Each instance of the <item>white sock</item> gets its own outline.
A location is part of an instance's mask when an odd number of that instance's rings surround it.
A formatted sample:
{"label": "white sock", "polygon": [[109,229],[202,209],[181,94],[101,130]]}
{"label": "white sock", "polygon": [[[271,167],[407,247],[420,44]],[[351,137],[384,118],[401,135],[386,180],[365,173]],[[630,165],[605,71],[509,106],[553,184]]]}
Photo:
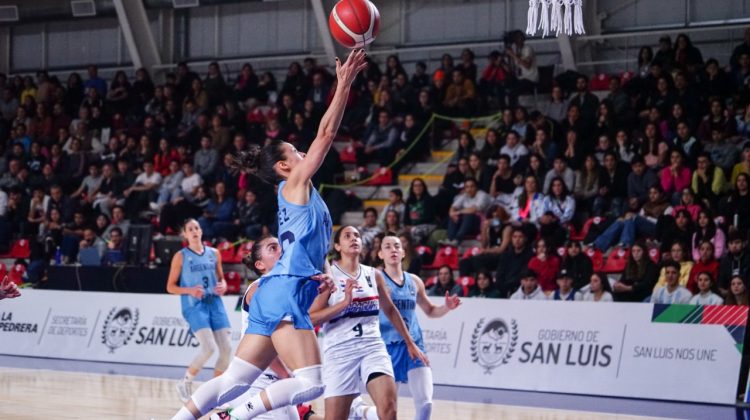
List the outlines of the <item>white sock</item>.
{"label": "white sock", "polygon": [[254,365],[239,358],[235,357],[230,364],[226,372],[205,383],[194,392],[191,399],[202,415],[214,408],[232,400],[248,390],[252,383],[260,376],[262,370]]}
{"label": "white sock", "polygon": [[429,420],[431,415],[432,407],[433,385],[433,381],[431,368],[427,367],[420,367],[408,371],[408,385],[414,401],[415,407],[415,420]]}
{"label": "white sock", "polygon": [[356,415],[366,420],[379,420],[376,407],[367,405],[362,405],[355,410]]}
{"label": "white sock", "polygon": [[178,412],[178,413],[173,416],[172,420],[195,420],[195,417],[187,408],[183,406]]}
{"label": "white sock", "polygon": [[276,382],[267,387],[264,391],[271,408],[268,408],[264,405],[259,394],[252,397],[244,404],[231,410],[231,417],[241,420],[248,420],[271,410],[291,405],[296,405],[316,398],[323,394],[324,388],[321,379],[321,365],[312,366],[295,370],[292,378],[283,379]]}

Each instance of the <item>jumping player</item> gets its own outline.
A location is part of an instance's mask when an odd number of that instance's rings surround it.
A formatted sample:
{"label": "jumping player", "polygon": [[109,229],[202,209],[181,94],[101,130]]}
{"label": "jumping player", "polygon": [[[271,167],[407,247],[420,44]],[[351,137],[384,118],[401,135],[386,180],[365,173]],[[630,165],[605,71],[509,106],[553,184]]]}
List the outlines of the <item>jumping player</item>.
{"label": "jumping player", "polygon": [[[384,262],[385,266],[383,272],[392,300],[400,312],[412,338],[423,352],[422,332],[416,316],[416,306],[420,307],[428,317],[435,318],[443,316],[460,305],[460,300],[456,295],[451,296],[446,292],[444,305],[436,306],[427,297],[423,281],[418,276],[402,271],[402,263],[405,253],[399,238],[395,236],[385,236],[382,241],[379,256]],[[407,344],[389,319],[381,312],[380,319],[381,334],[392,360],[396,382],[408,384],[414,400],[417,420],[426,420],[430,418],[432,407],[433,383],[431,369],[420,360],[415,360],[407,354]]]}
{"label": "jumping player", "polygon": [[167,293],[181,295],[182,313],[192,332],[199,342],[199,353],[189,365],[184,377],[177,385],[178,397],[184,402],[188,401],[192,392],[192,381],[218,347],[219,356],[215,366],[214,376],[220,376],[227,368],[231,356],[230,325],[221,297],[226,291],[227,287],[223,274],[221,258],[217,249],[202,245],[202,231],[198,222],[194,219],[189,219],[183,224],[182,235],[189,244],[173,256],[167,283]]}
{"label": "jumping player", "polygon": [[371,409],[359,414],[366,419],[396,420],[397,392],[391,361],[380,335],[379,313],[383,313],[400,335],[411,358],[415,358],[426,364],[427,360],[410,336],[407,328],[390,298],[382,276],[375,268],[358,263],[362,248],[362,239],[359,231],[354,226],[344,226],[337,231],[334,237],[334,248],[341,258],[333,264],[332,275],[337,288],[321,293],[310,308],[311,318],[315,324],[322,324],[323,374],[326,419],[339,419],[347,417],[353,400],[360,394],[360,383],[364,383],[375,404],[376,410]]}
{"label": "jumping player", "polygon": [[278,179],[282,179],[278,188],[278,228],[282,251],[281,259],[261,281],[249,307],[249,325],[232,361],[224,374],[202,385],[193,395],[190,401],[174,416],[176,420],[193,419],[224,403],[229,402],[245,392],[277,355],[292,372],[293,377],[276,381],[247,403],[241,416],[253,418],[273,409],[312,400],[323,394],[320,353],[308,311],[318,292],[319,274],[330,270],[324,258],[329,247],[332,223],[326,204],[312,185],[311,178],[319,168],[330,148],[341,121],[352,82],[358,73],[366,67],[364,50],[353,50],[344,64],[336,60],[337,85],[331,104],[321,120],[317,135],[306,155],[297,151],[291,144],[273,140],[261,149],[254,147],[239,156],[241,169],[256,173],[259,178],[275,184]]}

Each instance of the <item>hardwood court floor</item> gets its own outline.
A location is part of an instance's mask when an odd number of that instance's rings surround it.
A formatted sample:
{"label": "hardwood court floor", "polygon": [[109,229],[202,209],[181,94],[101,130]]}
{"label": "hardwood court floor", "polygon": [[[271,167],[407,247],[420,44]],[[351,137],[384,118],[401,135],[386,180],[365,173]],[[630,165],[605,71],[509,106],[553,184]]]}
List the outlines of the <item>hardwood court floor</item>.
{"label": "hardwood court floor", "polygon": [[[0,367],[0,419],[168,419],[179,409],[180,404],[177,398],[173,380],[76,372],[8,368]],[[589,412],[507,406],[502,405],[465,403],[450,401],[434,401],[433,420],[505,419],[524,420],[588,420],[601,419],[605,420],[646,419],[647,417]],[[412,400],[405,398],[399,398],[399,418],[412,419],[414,414]],[[320,400],[316,406],[321,407]]]}

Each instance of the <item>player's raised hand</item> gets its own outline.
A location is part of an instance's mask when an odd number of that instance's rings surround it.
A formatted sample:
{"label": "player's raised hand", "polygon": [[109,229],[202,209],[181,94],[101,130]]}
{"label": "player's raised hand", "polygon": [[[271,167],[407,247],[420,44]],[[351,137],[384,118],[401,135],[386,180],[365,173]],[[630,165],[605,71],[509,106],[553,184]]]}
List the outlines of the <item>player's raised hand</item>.
{"label": "player's raised hand", "polygon": [[426,366],[430,365],[429,359],[413,341],[411,343],[407,344],[407,348],[409,355],[412,360],[418,360],[422,362]]}
{"label": "player's raised hand", "polygon": [[458,307],[461,303],[460,298],[456,295],[451,295],[450,296],[448,291],[446,291],[445,296],[445,305],[448,309],[452,310]]}
{"label": "player's raised hand", "polygon": [[336,287],[331,276],[326,273],[321,273],[310,277],[312,280],[320,282],[320,284],[318,287],[318,294],[324,293],[328,291],[331,293],[335,292]]}
{"label": "player's raised hand", "polygon": [[347,305],[351,303],[353,299],[353,292],[357,284],[356,280],[350,278],[346,280],[344,290],[344,294],[345,298],[344,299],[347,303]]}
{"label": "player's raised hand", "polygon": [[214,290],[217,295],[222,296],[226,293],[228,287],[226,281],[222,279],[221,281],[217,282],[217,284]]}
{"label": "player's raised hand", "polygon": [[353,49],[346,60],[342,65],[340,58],[336,57],[336,71],[338,82],[347,86],[351,85],[359,72],[367,67],[366,55],[363,49]]}

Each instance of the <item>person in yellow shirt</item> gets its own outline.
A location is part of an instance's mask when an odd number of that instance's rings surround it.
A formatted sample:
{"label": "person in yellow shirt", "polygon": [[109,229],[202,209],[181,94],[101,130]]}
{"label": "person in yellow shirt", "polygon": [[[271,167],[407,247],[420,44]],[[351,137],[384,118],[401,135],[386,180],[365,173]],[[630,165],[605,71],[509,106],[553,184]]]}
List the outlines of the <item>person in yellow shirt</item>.
{"label": "person in yellow shirt", "polygon": [[731,175],[731,184],[734,185],[739,174],[744,173],[750,175],[750,141],[747,141],[743,147],[742,154],[742,161],[734,165]]}
{"label": "person in yellow shirt", "polygon": [[719,196],[728,190],[729,188],[724,172],[721,168],[714,165],[708,152],[701,152],[697,158],[697,165],[692,177],[691,187],[697,199],[702,201],[710,207],[712,203],[717,202]]}
{"label": "person in yellow shirt", "polygon": [[[688,254],[685,250],[685,245],[680,242],[675,242],[670,249],[670,256],[672,261],[678,262],[680,266],[679,279],[679,285],[683,287],[687,285],[694,262],[687,258]],[[653,290],[655,292],[660,288],[666,286],[666,276],[665,267],[662,267],[656,284]]]}
{"label": "person in yellow shirt", "polygon": [[460,116],[466,116],[474,110],[476,98],[476,89],[473,82],[464,76],[463,72],[459,69],[454,69],[452,73],[452,83],[447,87],[446,94],[443,104],[451,115]]}

